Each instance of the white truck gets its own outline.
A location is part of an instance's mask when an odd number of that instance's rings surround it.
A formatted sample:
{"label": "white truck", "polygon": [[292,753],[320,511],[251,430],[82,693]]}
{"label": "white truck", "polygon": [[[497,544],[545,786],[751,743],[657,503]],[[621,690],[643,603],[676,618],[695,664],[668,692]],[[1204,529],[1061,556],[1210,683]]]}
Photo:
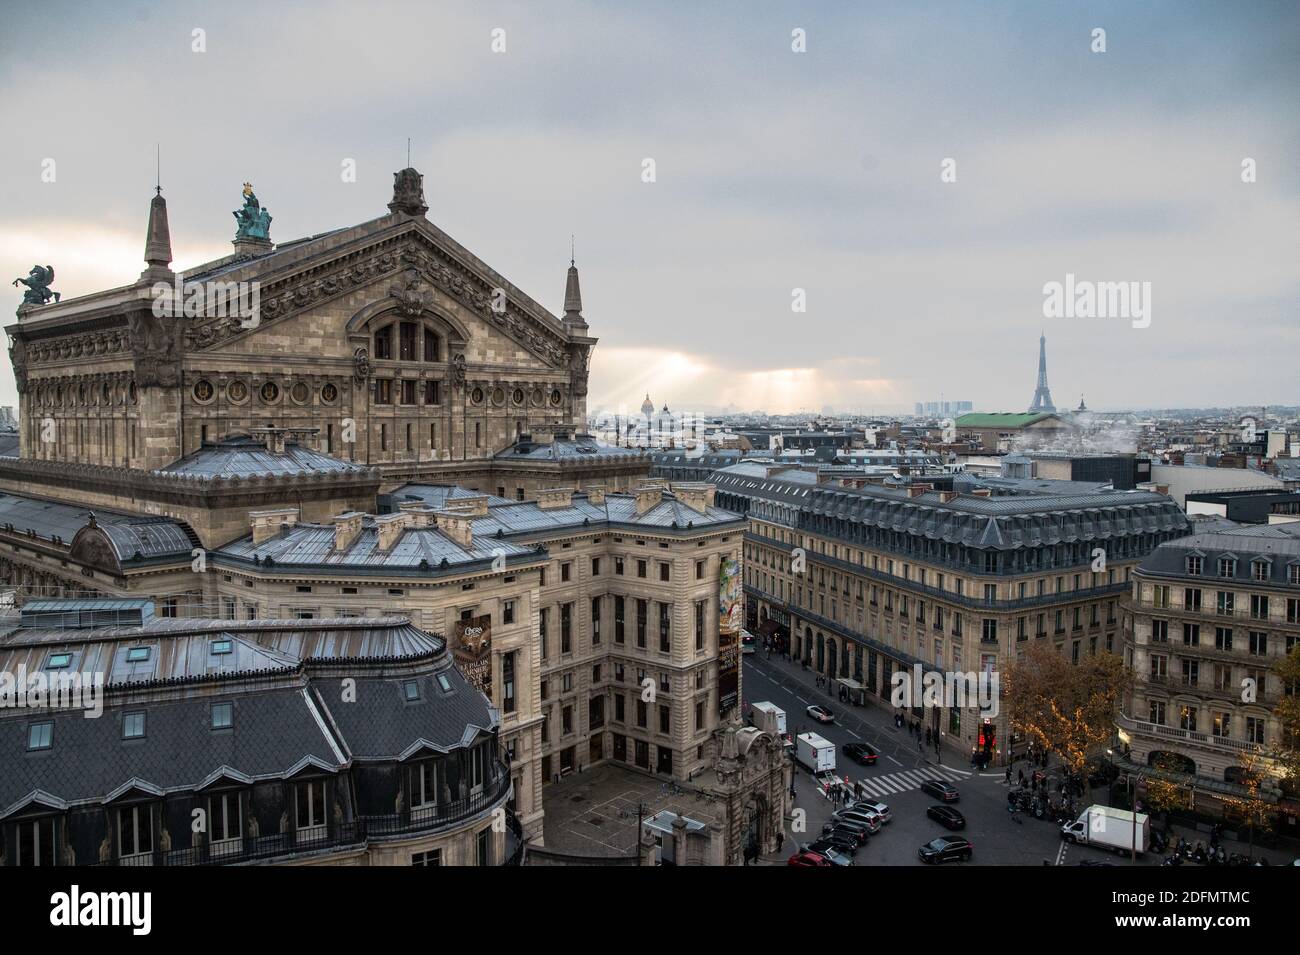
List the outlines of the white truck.
{"label": "white truck", "polygon": [[781,738],[787,732],[786,713],[774,704],[770,702],[757,702],[752,705],[751,718],[754,726],[760,730]]}
{"label": "white truck", "polygon": [[1093,805],[1085,809],[1076,821],[1062,825],[1062,837],[1072,843],[1091,845],[1121,854],[1130,853],[1135,849],[1140,854],[1148,851],[1150,843],[1150,824],[1148,815],[1127,810],[1097,805]]}
{"label": "white truck", "polygon": [[834,745],[816,733],[808,732],[796,736],[796,760],[815,776],[823,773],[834,772],[836,766]]}

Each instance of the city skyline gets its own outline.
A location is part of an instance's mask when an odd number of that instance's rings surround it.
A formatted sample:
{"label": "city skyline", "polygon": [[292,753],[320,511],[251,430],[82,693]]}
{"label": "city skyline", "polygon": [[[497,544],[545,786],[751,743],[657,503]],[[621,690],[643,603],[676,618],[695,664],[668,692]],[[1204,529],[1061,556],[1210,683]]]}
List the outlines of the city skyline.
{"label": "city skyline", "polygon": [[[239,8],[214,12],[187,4],[140,7],[136,19],[90,9],[73,35],[19,11],[3,50],[12,95],[1,108],[17,128],[19,104],[41,101],[77,119],[19,139],[0,161],[9,192],[0,215],[0,258],[14,276],[53,263],[65,298],[131,281],[137,273],[158,148],[178,269],[226,255],[241,184],[250,180],[275,218],[271,237],[281,243],[378,215],[411,138],[411,163],[425,173],[432,220],[558,315],[572,234],[595,350],[591,407],[636,406],[647,389],[686,407],[764,408],[773,413],[832,406],[901,414],[938,393],[970,395],[980,409],[1023,410],[1033,386],[1034,338],[1048,335],[1053,383],[1065,407],[1124,408],[1152,403],[1188,406],[1291,403],[1289,360],[1295,353],[1297,184],[1279,174],[1297,146],[1296,70],[1278,21],[1295,22],[1295,10],[1270,5],[1215,19],[1210,5],[1132,9],[1103,3],[1086,11],[944,7],[943,16],[887,5],[869,20],[836,9],[639,12],[577,3],[544,17],[520,5],[438,7],[403,57],[383,58],[384,41],[350,34],[343,7],[324,8],[311,24],[262,8],[253,31]],[[1149,324],[1101,318],[1044,319],[1044,285],[1079,281],[1151,283]],[[239,148],[214,150],[170,121],[215,80],[259,107],[232,113]],[[373,69],[333,79],[329,64],[352,47]],[[156,49],[156,72],[138,70],[135,48]],[[4,363],[0,402],[15,402],[12,370]],[[1095,27],[1106,29],[1106,52],[1092,51]],[[956,182],[941,182],[945,159],[955,159]],[[1254,160],[1258,181],[1242,182],[1244,159]],[[1224,315],[1251,336],[1224,336]],[[320,124],[314,102],[330,102],[330,123]],[[492,30],[504,29],[504,52],[492,52]],[[644,159],[655,159],[656,181],[643,182]],[[803,30],[806,52],[794,52],[793,30]],[[42,181],[45,160],[55,161],[55,181]],[[345,162],[355,162],[355,183],[340,177]],[[807,311],[791,311],[801,289]]]}

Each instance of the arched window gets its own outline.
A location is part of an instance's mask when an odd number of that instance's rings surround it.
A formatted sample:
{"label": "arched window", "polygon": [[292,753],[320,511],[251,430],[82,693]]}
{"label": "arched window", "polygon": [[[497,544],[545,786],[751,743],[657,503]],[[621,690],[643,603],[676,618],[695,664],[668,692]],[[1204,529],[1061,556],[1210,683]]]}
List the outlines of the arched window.
{"label": "arched window", "polygon": [[393,332],[394,326],[390,324],[376,331],[374,337],[374,358],[384,360],[391,360],[393,356]]}
{"label": "arched window", "polygon": [[416,361],[416,348],[418,325],[412,322],[401,322],[400,327],[399,350],[399,359],[403,361]]}
{"label": "arched window", "polygon": [[435,331],[425,327],[423,339],[423,360],[426,362],[436,362],[440,361],[440,346],[439,337]]}

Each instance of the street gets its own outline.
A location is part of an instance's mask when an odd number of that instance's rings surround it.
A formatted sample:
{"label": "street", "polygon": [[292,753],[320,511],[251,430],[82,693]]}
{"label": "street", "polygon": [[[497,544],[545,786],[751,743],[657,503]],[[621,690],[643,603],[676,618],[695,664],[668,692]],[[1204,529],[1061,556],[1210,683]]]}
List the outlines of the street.
{"label": "street", "polygon": [[[789,733],[814,731],[836,745],[837,776],[866,783],[871,799],[887,803],[893,818],[856,853],[856,865],[921,865],[917,849],[938,835],[962,835],[975,845],[971,863],[950,862],[946,865],[1011,865],[1074,864],[1088,857],[1127,865],[1132,862],[1086,847],[1064,846],[1056,824],[1021,814],[1019,824],[1008,814],[1003,771],[974,773],[969,766],[939,765],[933,748],[920,752],[915,735],[894,727],[890,712],[876,706],[853,707],[814,686],[815,674],[774,656],[770,661],[761,650],[744,657],[744,702],[770,701],[786,711]],[[836,806],[819,791],[808,772],[796,766],[794,809],[806,811],[806,832],[793,833],[788,819],[783,851],[764,860],[782,864],[799,843],[814,841]],[[962,798],[954,806],[966,819],[966,829],[953,834],[925,815],[926,809],[937,801],[918,789],[925,778],[945,778],[958,788]],[[861,766],[842,755],[841,745],[860,740],[875,746],[881,755],[874,766]],[[805,714],[806,707],[816,702],[830,708],[837,720],[832,724],[818,724]],[[951,765],[957,758],[945,751],[943,759]]]}

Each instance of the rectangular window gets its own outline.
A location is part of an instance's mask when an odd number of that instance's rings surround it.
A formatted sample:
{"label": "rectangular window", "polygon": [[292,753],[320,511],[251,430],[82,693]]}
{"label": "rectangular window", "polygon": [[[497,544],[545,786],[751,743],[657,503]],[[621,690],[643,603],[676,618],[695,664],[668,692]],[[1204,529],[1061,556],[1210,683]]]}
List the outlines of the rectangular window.
{"label": "rectangular window", "polygon": [[669,604],[659,603],[659,648],[660,652],[669,652],[671,649],[671,627],[670,616],[671,608]]}
{"label": "rectangular window", "polygon": [[615,595],[614,599],[615,631],[614,639],[617,644],[625,644],[625,598],[621,595]]}
{"label": "rectangular window", "polygon": [[648,603],[645,599],[637,599],[636,604],[636,646],[640,649],[646,649],[646,635]]}
{"label": "rectangular window", "polygon": [[211,728],[218,729],[230,728],[233,724],[233,703],[227,702],[215,703],[211,705]]}
{"label": "rectangular window", "polygon": [[1161,619],[1153,619],[1152,624],[1151,641],[1154,643],[1168,643],[1168,621]]}
{"label": "rectangular window", "polygon": [[539,612],[539,628],[540,650],[541,659],[544,661],[548,659],[548,635],[547,628],[548,622],[549,608],[542,608]]}
{"label": "rectangular window", "polygon": [[599,645],[601,641],[601,609],[602,599],[594,596],[591,600],[592,642],[593,645]]}
{"label": "rectangular window", "polygon": [[1269,597],[1265,595],[1257,595],[1251,594],[1250,614],[1252,619],[1261,620],[1267,620],[1269,617]]}
{"label": "rectangular window", "polygon": [[561,653],[566,654],[571,652],[572,609],[572,603],[566,603],[561,606]]}
{"label": "rectangular window", "polygon": [[670,580],[670,564],[660,562],[659,567],[659,578],[661,582],[666,582]]}
{"label": "rectangular window", "polygon": [[512,600],[507,600],[503,602],[503,624],[513,624],[515,621],[515,602]]}
{"label": "rectangular window", "polygon": [[392,379],[380,379],[376,378],[374,386],[374,400],[376,404],[383,405],[388,405],[392,404]]}
{"label": "rectangular window", "polygon": [[147,805],[138,805],[118,810],[119,858],[128,858],[146,855],[153,852],[152,831],[152,816],[151,807]]}
{"label": "rectangular window", "polygon": [[28,751],[51,749],[52,745],[52,740],[54,725],[52,721],[41,721],[29,725],[28,740]]}
{"label": "rectangular window", "polygon": [[503,712],[508,714],[515,712],[516,705],[515,694],[515,661],[516,653],[512,651],[502,654],[502,704]]}
{"label": "rectangular window", "polygon": [[699,601],[695,603],[695,650],[700,651],[705,648],[705,639],[706,601]]}
{"label": "rectangular window", "polygon": [[143,738],[145,734],[145,711],[136,711],[125,713],[123,721],[123,739],[130,739]]}
{"label": "rectangular window", "polygon": [[[426,379],[423,383],[423,403],[426,405],[435,406],[441,404],[440,383],[438,380]],[[434,441],[431,436],[431,443]]]}

